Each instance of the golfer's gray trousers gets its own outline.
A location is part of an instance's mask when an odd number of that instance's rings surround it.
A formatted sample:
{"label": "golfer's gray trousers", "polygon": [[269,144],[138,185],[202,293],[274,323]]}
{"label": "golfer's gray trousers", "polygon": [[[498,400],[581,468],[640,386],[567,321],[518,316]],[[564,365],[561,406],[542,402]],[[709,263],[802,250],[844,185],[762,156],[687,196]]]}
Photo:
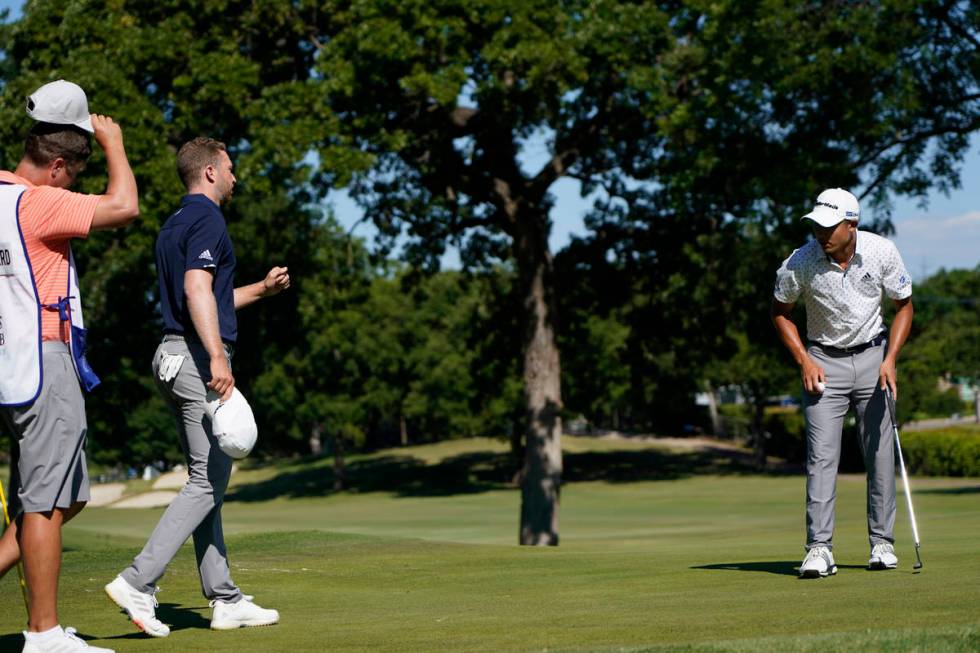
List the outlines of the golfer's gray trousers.
{"label": "golfer's gray trousers", "polygon": [[895,489],[894,440],[883,391],[879,388],[879,370],[886,350],[883,343],[856,353],[833,352],[812,344],[808,349],[809,356],[825,370],[826,388],[820,396],[803,392],[807,433],[806,488],[806,504],[807,550],[815,546],[832,547],[835,517],[836,481],[841,451],[841,442],[844,419],[851,407],[855,410],[858,440],[867,472],[867,516],[870,545],[894,542],[893,532],[896,512]]}
{"label": "golfer's gray trousers", "polygon": [[[189,479],[167,508],[141,552],[120,575],[139,591],[154,593],[157,580],[164,574],[166,567],[190,535],[193,539],[202,589],[205,598],[231,602],[238,602],[243,595],[231,579],[222,528],[221,509],[232,466],[232,459],[219,448],[211,430],[211,424],[204,412],[206,392],[205,379],[210,379],[210,358],[200,343],[187,342],[178,336],[166,336],[157,349],[152,365],[155,382],[175,415],[180,442],[189,472]],[[158,370],[164,353],[185,356],[177,376],[167,383],[159,379]]]}

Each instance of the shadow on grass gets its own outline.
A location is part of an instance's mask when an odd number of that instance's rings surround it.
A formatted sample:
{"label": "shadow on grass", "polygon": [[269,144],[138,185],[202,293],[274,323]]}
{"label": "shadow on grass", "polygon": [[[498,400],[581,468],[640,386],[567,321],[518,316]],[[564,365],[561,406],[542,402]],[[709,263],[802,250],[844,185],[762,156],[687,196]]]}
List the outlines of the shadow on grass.
{"label": "shadow on grass", "polygon": [[[692,569],[717,570],[767,573],[781,575],[798,576],[799,561],[755,561],[751,562],[721,563],[689,567]],[[863,565],[845,565],[837,564],[838,569],[868,569]]]}
{"label": "shadow on grass", "polygon": [[[478,493],[512,487],[516,464],[508,453],[476,452],[451,457],[431,465],[409,455],[388,455],[350,461],[345,471],[345,491],[360,493],[384,491],[407,497],[443,496]],[[651,448],[640,450],[618,450],[603,452],[564,453],[563,458],[563,482],[601,481],[620,483],[650,480],[675,480],[698,474],[740,474],[757,473],[748,454],[719,449],[679,452]],[[334,488],[335,475],[328,461],[322,460],[282,472],[269,480],[233,487],[226,499],[237,501],[263,501],[279,497],[297,498],[326,496],[338,492]]]}
{"label": "shadow on grass", "polygon": [[[156,615],[159,620],[170,626],[171,632],[192,628],[210,630],[210,621],[198,612],[207,608],[199,607],[182,607],[172,603],[160,603],[156,611]],[[103,637],[102,640],[138,639],[148,640],[152,638],[130,624],[126,633]],[[0,651],[9,650],[0,647]],[[87,636],[83,639],[93,639]]]}
{"label": "shadow on grass", "polygon": [[192,628],[210,630],[210,620],[199,613],[207,607],[181,607],[176,604],[170,603],[160,603],[156,612],[157,618],[171,627],[171,631],[183,630]]}
{"label": "shadow on grass", "polygon": [[915,489],[913,484],[913,494],[926,494],[949,495],[957,495],[980,494],[980,485],[974,486],[943,488]]}
{"label": "shadow on grass", "polygon": [[757,572],[761,572],[782,575],[790,575],[794,576],[798,575],[799,561],[758,561],[754,562],[745,562],[723,563],[695,566],[689,567],[693,569]]}

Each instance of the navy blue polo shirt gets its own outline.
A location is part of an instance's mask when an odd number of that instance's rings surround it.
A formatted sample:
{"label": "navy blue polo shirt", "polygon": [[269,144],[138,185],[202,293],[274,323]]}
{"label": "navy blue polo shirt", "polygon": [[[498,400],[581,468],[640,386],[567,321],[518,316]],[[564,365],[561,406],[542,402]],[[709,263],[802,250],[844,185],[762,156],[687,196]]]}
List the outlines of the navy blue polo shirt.
{"label": "navy blue polo shirt", "polygon": [[218,205],[201,193],[183,196],[180,208],[166,220],[157,237],[155,253],[162,313],[165,333],[186,335],[191,338],[199,339],[188,310],[184,287],[184,273],[193,269],[209,270],[213,275],[213,290],[216,301],[220,335],[224,342],[235,343],[237,336],[237,320],[235,312],[233,282],[236,260],[224,217]]}

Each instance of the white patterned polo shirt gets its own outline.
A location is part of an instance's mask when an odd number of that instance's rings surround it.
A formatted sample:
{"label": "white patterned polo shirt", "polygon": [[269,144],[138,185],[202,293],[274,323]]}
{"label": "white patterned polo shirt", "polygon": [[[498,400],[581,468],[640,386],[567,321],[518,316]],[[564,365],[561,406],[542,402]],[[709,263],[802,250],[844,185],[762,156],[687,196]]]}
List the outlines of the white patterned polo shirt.
{"label": "white patterned polo shirt", "polygon": [[857,231],[855,252],[847,268],[843,269],[824,252],[815,239],[792,253],[782,264],[777,272],[774,296],[778,302],[793,304],[802,296],[805,304],[808,340],[829,346],[842,348],[860,345],[872,340],[884,330],[881,308],[883,295],[896,300],[908,298],[912,293],[912,281],[896,247],[891,241],[870,232]]}

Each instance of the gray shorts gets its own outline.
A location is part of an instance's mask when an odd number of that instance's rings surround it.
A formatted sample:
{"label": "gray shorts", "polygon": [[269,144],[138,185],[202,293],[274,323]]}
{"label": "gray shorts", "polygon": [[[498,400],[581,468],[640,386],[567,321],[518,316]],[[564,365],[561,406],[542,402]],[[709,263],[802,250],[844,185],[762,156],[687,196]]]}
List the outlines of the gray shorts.
{"label": "gray shorts", "polygon": [[10,491],[10,518],[23,512],[42,513],[58,508],[66,509],[76,502],[86,502],[90,499],[89,481],[84,448],[87,430],[84,400],[67,344],[57,342],[44,342],[42,347],[43,381],[39,397],[29,406],[0,408],[4,424],[13,437]]}

